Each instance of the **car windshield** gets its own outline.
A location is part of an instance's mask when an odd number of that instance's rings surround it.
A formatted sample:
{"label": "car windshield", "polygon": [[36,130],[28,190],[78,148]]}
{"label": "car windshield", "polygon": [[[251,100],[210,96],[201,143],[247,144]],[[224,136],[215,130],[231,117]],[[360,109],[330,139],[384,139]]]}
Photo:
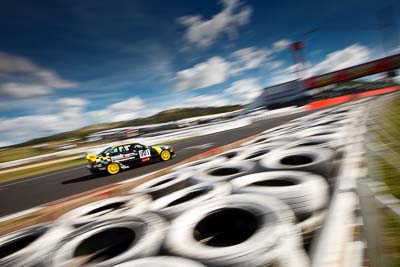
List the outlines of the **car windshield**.
{"label": "car windshield", "polygon": [[109,155],[114,152],[116,152],[116,148],[109,147],[107,148],[98,154],[96,155],[101,156],[105,156]]}

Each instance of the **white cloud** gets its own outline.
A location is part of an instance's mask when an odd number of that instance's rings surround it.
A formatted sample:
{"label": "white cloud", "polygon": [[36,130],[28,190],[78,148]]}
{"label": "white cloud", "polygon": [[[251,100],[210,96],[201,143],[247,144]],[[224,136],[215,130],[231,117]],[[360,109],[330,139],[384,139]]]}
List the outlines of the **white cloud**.
{"label": "white cloud", "polygon": [[88,101],[84,99],[80,98],[68,97],[66,98],[62,98],[58,100],[58,103],[65,107],[83,107],[87,105],[88,103]]}
{"label": "white cloud", "polygon": [[228,80],[230,77],[238,75],[245,71],[264,67],[268,70],[273,70],[283,65],[283,62],[278,60],[274,60],[274,55],[275,51],[267,48],[248,47],[234,51],[227,59],[218,56],[210,58],[189,68],[177,72],[175,79],[175,83],[174,87],[176,90],[199,89],[222,83]]}
{"label": "white cloud", "polygon": [[368,47],[358,44],[354,44],[339,50],[333,52],[328,54],[322,61],[313,66],[311,66],[310,62],[306,62],[303,67],[299,63],[291,65],[283,69],[277,69],[271,74],[272,78],[270,79],[269,84],[273,85],[282,83],[290,81],[297,79],[296,71],[298,67],[300,67],[304,68],[305,76],[308,77],[333,71],[353,66],[359,64],[363,63],[371,59],[372,51]]}
{"label": "white cloud", "polygon": [[283,40],[276,41],[273,45],[273,49],[275,52],[279,52],[285,50],[283,49],[287,49],[291,43],[291,41],[286,39],[281,39]]}
{"label": "white cloud", "polygon": [[221,83],[225,81],[229,77],[229,72],[230,64],[221,57],[213,57],[204,62],[195,65],[191,68],[179,71],[176,76],[175,81],[175,89],[180,90],[191,89],[195,89],[202,88]]}
{"label": "white cloud", "polygon": [[254,47],[249,47],[247,48],[241,49],[234,52],[232,55],[234,59],[232,63],[231,70],[231,74],[236,74],[246,70],[254,69],[259,67],[265,63],[268,60],[271,53],[269,50],[263,49],[258,49]]}
{"label": "white cloud", "polygon": [[102,122],[114,122],[128,120],[133,119],[144,116],[148,116],[154,110],[148,110],[143,100],[139,97],[132,97],[128,99],[120,102],[118,102],[113,104],[106,108],[101,110],[97,110],[89,112],[89,116],[92,120],[92,121],[97,123]]}
{"label": "white cloud", "polygon": [[0,84],[0,92],[1,92],[7,95],[19,98],[28,97],[32,97],[36,96],[45,95],[51,92],[51,88],[45,85],[26,84],[10,82],[11,83],[6,83]]}
{"label": "white cloud", "polygon": [[78,85],[71,81],[65,80],[59,77],[58,74],[51,70],[42,67],[35,64],[26,58],[15,55],[0,52],[0,75],[1,79],[0,84],[0,94],[2,94],[18,98],[39,96],[48,94],[57,89],[63,89],[75,87]]}
{"label": "white cloud", "polygon": [[143,100],[138,97],[133,97],[123,101],[115,103],[104,109],[86,112],[86,107],[88,103],[85,99],[77,98],[62,98],[55,101],[59,107],[58,111],[50,114],[22,116],[10,119],[4,118],[0,118],[0,139],[7,143],[11,143],[20,142],[35,138],[76,129],[95,123],[127,120],[150,115],[160,111],[156,109],[147,109]]}
{"label": "white cloud", "polygon": [[283,61],[276,60],[268,62],[268,65],[271,70],[276,69],[284,65],[284,62]]}
{"label": "white cloud", "polygon": [[307,70],[308,75],[314,75],[333,71],[353,66],[354,65],[360,64],[370,59],[372,52],[368,47],[362,45],[356,44],[347,47],[341,50],[336,51],[328,54],[325,59],[321,62],[315,65]]}
{"label": "white cloud", "polygon": [[235,103],[239,103],[244,104],[248,103],[252,100],[260,95],[262,91],[262,87],[258,83],[257,79],[242,79],[244,80],[239,80],[232,83],[230,87],[223,91],[226,95],[231,96],[235,99]]}
{"label": "white cloud", "polygon": [[202,94],[204,95],[199,95],[195,96],[185,99],[182,103],[177,106],[182,107],[213,107],[224,106],[229,104],[229,101],[222,95],[217,94],[213,95],[207,94]]}
{"label": "white cloud", "polygon": [[0,135],[3,140],[12,142],[12,143],[25,141],[31,139],[71,130],[84,126],[84,121],[81,113],[78,113],[65,110],[57,114],[36,115],[24,116],[8,119],[0,119]]}
{"label": "white cloud", "polygon": [[205,20],[199,15],[181,17],[178,21],[184,26],[187,27],[184,36],[184,38],[188,43],[201,48],[210,47],[217,39],[217,38],[223,34],[227,34],[231,37],[235,37],[238,33],[238,28],[243,25],[247,24],[249,22],[252,11],[251,7],[247,6],[241,6],[240,0],[222,0],[223,8],[221,12],[215,15],[210,20]]}

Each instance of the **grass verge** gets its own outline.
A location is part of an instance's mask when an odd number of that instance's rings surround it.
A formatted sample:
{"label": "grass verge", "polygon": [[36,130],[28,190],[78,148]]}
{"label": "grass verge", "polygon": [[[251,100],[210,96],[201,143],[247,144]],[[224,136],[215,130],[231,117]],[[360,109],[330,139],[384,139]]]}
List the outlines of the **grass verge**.
{"label": "grass verge", "polygon": [[27,177],[41,174],[66,168],[85,164],[87,160],[83,159],[75,159],[73,160],[65,161],[47,165],[43,166],[35,167],[27,169],[13,171],[2,174],[0,174],[0,184],[2,183],[11,181],[24,178]]}
{"label": "grass verge", "polygon": [[[389,189],[389,193],[400,199],[400,172],[396,166],[393,166],[394,157],[399,157],[400,153],[400,146],[399,142],[400,130],[400,98],[398,95],[390,104],[389,108],[383,108],[384,112],[379,113],[379,118],[378,125],[381,131],[377,133],[377,140],[388,147],[393,158],[390,163],[383,158],[376,159],[377,169],[381,180],[386,184]],[[384,210],[382,226],[383,225],[382,234],[385,256],[390,264],[390,267],[400,267],[400,218],[396,216],[388,211]]]}

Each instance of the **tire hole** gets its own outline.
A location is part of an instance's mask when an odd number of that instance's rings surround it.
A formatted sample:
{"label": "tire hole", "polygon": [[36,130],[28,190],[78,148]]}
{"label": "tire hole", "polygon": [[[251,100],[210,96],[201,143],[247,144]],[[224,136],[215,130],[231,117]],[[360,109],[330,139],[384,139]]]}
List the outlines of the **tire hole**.
{"label": "tire hole", "polygon": [[169,182],[173,180],[175,178],[169,178],[162,180],[150,186],[150,188],[156,187]]}
{"label": "tire hole", "polygon": [[246,159],[253,159],[268,153],[271,151],[269,150],[265,149],[267,150],[261,150],[254,153],[253,153],[245,158]]}
{"label": "tire hole", "polygon": [[308,135],[311,136],[315,136],[324,135],[328,135],[335,134],[335,132],[331,131],[322,131],[320,132],[319,132],[312,134]]}
{"label": "tire hole", "polygon": [[308,156],[302,155],[290,155],[292,156],[287,156],[281,159],[281,163],[285,165],[303,165],[308,164],[312,162],[312,158]]}
{"label": "tire hole", "polygon": [[24,236],[18,237],[14,240],[3,245],[0,245],[0,259],[4,258],[17,252],[23,249],[29,245],[41,236],[43,235],[46,230],[41,231],[33,233],[30,233]]}
{"label": "tire hole", "polygon": [[260,186],[274,187],[287,186],[292,186],[298,184],[296,183],[290,179],[286,179],[282,178],[284,179],[273,179],[260,181],[252,183],[249,185]]}
{"label": "tire hole", "polygon": [[203,195],[208,192],[208,189],[204,188],[203,189],[197,190],[190,192],[187,194],[173,201],[166,206],[169,207],[170,207],[181,204],[185,202],[187,202],[196,198]]}
{"label": "tire hole", "polygon": [[229,159],[233,158],[239,154],[236,152],[227,152],[227,153],[220,155],[222,156]]}
{"label": "tire hole", "polygon": [[114,202],[116,203],[111,203],[95,209],[90,211],[91,212],[86,213],[86,215],[90,215],[98,213],[104,211],[109,210],[111,211],[116,210],[122,207],[125,203],[126,202]]}
{"label": "tire hole", "polygon": [[315,146],[320,145],[325,143],[326,142],[318,141],[310,141],[308,142],[303,142],[297,145],[298,146]]}
{"label": "tire hole", "polygon": [[254,143],[258,143],[263,142],[267,140],[267,138],[260,138],[256,140],[255,139]]}
{"label": "tire hole", "polygon": [[90,257],[86,263],[101,261],[105,261],[119,255],[127,250],[135,240],[136,236],[135,232],[132,229],[120,227],[110,228],[100,232],[82,241],[74,251],[74,258],[79,257],[86,256]]}
{"label": "tire hole", "polygon": [[198,241],[209,246],[218,247],[226,247],[236,245],[242,243],[252,236],[255,233],[259,226],[258,218],[253,214],[243,209],[231,208],[223,208],[208,215],[197,224],[194,229],[194,238]]}
{"label": "tire hole", "polygon": [[226,167],[220,167],[222,168],[218,168],[213,170],[208,174],[215,176],[224,176],[233,175],[239,173],[240,173],[240,169],[236,168]]}

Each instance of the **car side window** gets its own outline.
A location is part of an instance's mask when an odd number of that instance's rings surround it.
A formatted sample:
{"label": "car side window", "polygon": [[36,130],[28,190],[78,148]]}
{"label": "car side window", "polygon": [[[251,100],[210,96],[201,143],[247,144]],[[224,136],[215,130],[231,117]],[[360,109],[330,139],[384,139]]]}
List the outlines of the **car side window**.
{"label": "car side window", "polygon": [[109,155],[112,156],[119,154],[118,149],[117,147],[110,149],[110,151]]}
{"label": "car side window", "polygon": [[119,152],[122,153],[126,152],[125,148],[123,146],[119,146],[118,149]]}
{"label": "car side window", "polygon": [[136,144],[135,147],[136,151],[137,150],[145,149],[143,148],[145,147],[139,144]]}

